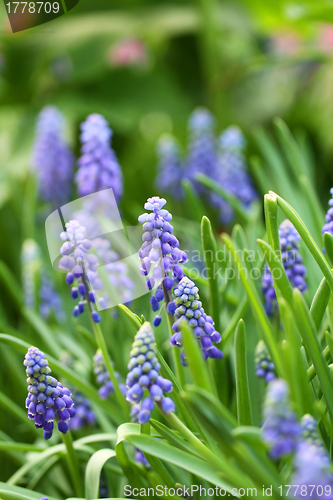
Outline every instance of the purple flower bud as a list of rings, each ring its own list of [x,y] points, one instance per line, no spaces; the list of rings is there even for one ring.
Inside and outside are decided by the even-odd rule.
[[[69,273],[71,272],[67,273],[66,278],[66,282],[69,286],[70,285],[74,282],[74,277],[73,273]]]

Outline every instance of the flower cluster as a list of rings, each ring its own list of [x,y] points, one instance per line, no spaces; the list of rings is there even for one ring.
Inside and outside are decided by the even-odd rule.
[[[291,484],[298,485],[299,487],[299,492],[298,497],[304,499],[320,498],[321,492],[325,491],[325,498],[332,500],[333,498],[333,475],[331,471],[331,465],[329,457],[325,450],[322,447],[303,441],[298,446],[294,461],[295,471],[291,479]],[[315,495],[311,495],[313,491]]]
[[[167,414],[175,411],[175,406],[172,400],[168,397],[164,396],[163,392],[171,392],[173,388],[172,382],[164,378],[159,375],[160,367],[155,352],[155,337],[150,323],[145,322],[140,328],[135,337],[130,354],[131,358],[128,367],[129,372],[126,379],[127,393],[127,400],[136,406],[132,407],[131,416],[133,418],[137,415],[138,423],[143,424],[149,422],[151,413],[156,402],[163,412]],[[144,397],[146,390],[150,394],[146,397]]]
[[[255,361],[256,375],[261,378],[264,378],[267,383],[271,381],[275,378],[274,372],[275,368],[266,345],[261,339],[256,347],[255,356]]]
[[[39,305],[39,310],[42,317],[47,320],[53,315],[57,321],[62,322],[65,320],[65,315],[60,295],[58,293],[55,289],[51,280],[45,271],[41,276],[41,283],[39,293],[40,304]]]
[[[287,383],[281,379],[275,379],[268,384],[264,402],[263,414],[264,420],[262,431],[264,441],[266,442],[270,450],[270,456],[275,460],[283,456],[293,453],[296,449],[301,430],[295,414],[290,407],[289,398],[289,393]]]
[[[26,371],[28,387],[28,396],[26,400],[26,406],[28,410],[28,418],[34,420],[36,428],[44,428],[43,434],[45,439],[51,438],[54,426],[54,421],[57,420],[58,430],[64,434],[68,431],[70,419],[76,416],[70,391],[50,375],[51,371],[44,353],[35,347],[30,347],[25,357],[24,364]]]
[[[313,444],[319,447],[323,447],[323,443],[318,429],[318,425],[316,421],[310,414],[307,414],[302,417],[301,422],[301,439],[311,444]]]
[[[72,399],[73,399],[76,411],[76,415],[69,421],[69,427],[71,431],[78,430],[86,425],[90,426],[96,424],[96,416],[94,412],[91,407],[90,401],[83,396],[79,391],[72,390]]]
[[[114,151],[110,145],[112,131],[104,117],[98,114],[91,114],[81,125],[81,133],[80,137],[82,144],[81,152],[82,154],[78,161],[79,169],[75,178],[79,195],[83,196],[100,191],[105,189],[112,188],[117,202],[120,200],[123,190],[123,181],[121,169]]]
[[[282,222],[279,228],[279,236],[280,242],[282,263],[289,280],[293,287],[298,288],[301,292],[305,292],[307,288],[307,285],[305,281],[306,269],[304,265],[302,264],[303,260],[299,252],[300,244],[300,236],[291,222],[287,219]],[[262,280],[262,287],[265,300],[265,309],[267,314],[272,316],[277,309],[277,303],[275,290],[273,284],[273,278],[269,268],[266,264]]]
[[[73,175],[74,157],[62,137],[65,125],[65,121],[63,116],[54,106],[48,106],[43,109],[39,115],[37,123],[37,128],[32,161],[32,167],[38,176],[40,194],[44,201],[51,202],[54,207],[59,206],[68,201],[71,191],[71,183]]]
[[[174,229],[170,223],[172,216],[167,210],[163,208],[166,203],[165,199],[157,197],[153,197],[148,199],[144,206],[145,209],[151,211],[151,213],[144,213],[138,219],[143,225],[144,233],[142,237],[143,243],[138,255],[141,260],[141,267],[140,271],[143,276],[147,276],[146,285],[149,290],[152,290],[157,283],[158,287],[151,299],[151,304],[153,311],[158,311],[160,307],[160,303],[164,297],[163,287],[167,292],[173,288],[174,284],[179,282],[184,275],[184,271],[179,264],[187,261],[187,257],[186,253],[179,249],[179,240],[172,234]],[[160,325],[161,317],[157,316],[154,321],[155,326]],[[148,276],[151,271],[151,277]]]
[[[81,299],[73,310],[73,316],[76,317],[83,313],[85,309],[85,304],[88,299],[90,304],[95,303],[95,295],[93,291],[87,289],[88,283],[94,285],[97,278],[96,269],[99,263],[98,258],[95,254],[88,254],[92,244],[89,240],[84,238],[86,230],[77,220],[72,220],[66,223],[66,231],[61,233],[60,237],[65,242],[61,247],[60,252],[62,256],[59,262],[59,267],[64,270],[68,271],[66,277],[66,283],[71,286],[76,281],[78,286],[71,287],[71,295],[74,300]],[[97,311],[93,310],[91,314],[92,320],[97,323],[101,322],[101,318]]]
[[[172,193],[176,199],[182,199],[183,195],[181,181],[184,176],[184,169],[180,154],[180,149],[175,139],[171,136],[163,136],[159,141],[157,149],[158,159],[159,157],[158,172],[156,183],[157,187],[163,191]]]
[[[175,140],[171,137],[162,138],[158,146],[159,168],[158,187],[163,190],[169,192],[177,199],[182,198],[181,179],[190,179],[198,194],[206,194],[209,203],[219,211],[219,217],[222,223],[230,223],[234,217],[234,210],[228,201],[215,192],[210,192],[196,181],[196,174],[201,173],[213,179],[219,186],[239,199],[245,208],[249,209],[252,203],[258,198],[258,194],[249,175],[243,154],[243,149],[246,142],[242,133],[238,127],[232,126],[223,131],[217,140],[214,133],[215,119],[209,111],[203,108],[199,108],[190,115],[188,126],[189,130],[188,153],[186,159],[181,159],[179,148]]]
[[[175,300],[167,305],[167,312],[175,316],[176,320],[172,327],[174,333],[170,340],[171,345],[175,347],[182,347],[182,342],[180,328],[181,321],[186,321],[193,328],[194,336],[198,339],[205,361],[208,357],[217,359],[221,359],[223,355],[222,351],[212,344],[221,342],[221,335],[215,330],[213,319],[205,313],[200,300],[198,288],[195,285],[188,277],[184,276],[179,283],[174,289]],[[182,364],[186,365],[184,350],[181,355]]]
[[[215,126],[215,120],[212,114],[205,108],[198,108],[190,115],[188,124],[189,130],[189,135],[188,154],[186,160],[186,174],[193,183],[199,193],[203,192],[203,187],[195,181],[195,177],[198,173],[202,173],[210,177],[212,172],[216,167],[217,155],[214,130]]]
[[[94,373],[96,376],[96,381],[101,387],[98,392],[101,399],[107,399],[110,395],[114,393],[114,386],[111,380],[108,372],[106,368],[102,353],[99,349],[95,355],[93,359],[94,363]],[[126,395],[127,391],[125,384],[119,384],[119,388],[124,395]],[[115,372],[115,375],[118,381],[120,378],[119,373]]]
[[[246,164],[242,153],[242,149],[245,144],[245,140],[240,130],[236,127],[229,127],[220,136],[218,142],[218,156],[215,169],[210,176],[225,190],[239,199],[248,210],[252,203],[258,198],[258,194],[254,187],[251,179],[248,173]],[[215,207],[219,209],[219,217],[222,223],[230,223],[234,217],[234,210],[226,200],[215,193],[211,193],[210,198],[211,204]]]

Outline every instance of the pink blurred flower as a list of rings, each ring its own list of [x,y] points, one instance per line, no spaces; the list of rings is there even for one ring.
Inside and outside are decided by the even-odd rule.
[[[272,52],[278,55],[293,55],[298,54],[302,46],[301,40],[298,34],[294,32],[290,31],[289,32],[279,33],[272,35],[270,42]]]
[[[322,50],[324,52],[329,54],[333,54],[333,25],[329,24],[321,24],[320,28],[317,45],[318,49]]]
[[[114,67],[135,66],[146,66],[148,62],[148,56],[146,48],[142,42],[138,39],[130,38],[126,38],[117,41],[110,49],[108,58],[110,65]]]

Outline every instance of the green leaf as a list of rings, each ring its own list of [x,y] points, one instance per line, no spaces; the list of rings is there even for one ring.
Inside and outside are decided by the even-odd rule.
[[[8,484],[0,481],[0,498],[3,500],[40,500],[42,493],[37,492],[29,490],[28,489],[12,485],[8,485]],[[57,499],[48,495],[48,500],[57,500]]]
[[[301,348],[302,344],[300,335],[295,323],[296,323],[294,315],[289,302],[281,298],[278,301],[279,305],[280,315],[283,327],[288,343],[289,349],[285,353],[284,360],[287,367],[286,373],[289,374],[288,379],[293,399],[295,401],[298,413],[300,417],[307,413],[313,413],[313,402],[310,388],[307,377],[307,372],[301,352]]]
[[[193,447],[182,438],[179,433],[171,430],[163,424],[156,420],[152,419],[151,418],[150,422],[153,428],[158,432],[160,436],[166,440],[172,445],[182,450],[193,454],[197,456],[201,457],[200,452]]]
[[[122,304],[117,305],[118,309],[126,315],[134,327],[135,327],[136,331],[138,331],[142,325],[141,320],[141,319],[126,306]]]
[[[188,370],[190,371],[192,380],[197,386],[202,388],[210,392],[214,392],[211,386],[207,370],[200,347],[199,348],[198,342],[194,335],[193,330],[186,321],[181,321],[180,326],[181,331],[182,335],[182,342],[184,346],[185,355],[188,366]]]
[[[306,348],[311,358],[321,385],[321,386],[331,418],[333,418],[333,382],[328,369],[327,365],[323,356],[321,350],[314,324],[303,298],[301,293],[298,289],[294,289],[294,300],[296,315],[299,325],[299,330],[303,339]]]
[[[216,330],[220,332],[220,299],[218,277],[218,263],[216,259],[216,242],[212,230],[210,221],[205,215],[201,222],[201,233],[202,243],[207,271],[207,276],[209,284],[210,296],[210,312],[215,324]]]
[[[144,482],[142,481],[141,474],[138,474],[133,463],[129,459],[125,449],[124,442],[127,438],[127,434],[132,434],[139,433],[140,429],[138,424],[131,424],[127,423],[119,426],[117,430],[117,443],[115,448],[117,460],[125,475],[128,479],[132,487],[144,487]]]
[[[52,354],[57,355],[59,352],[59,346],[56,337],[45,321],[33,310],[24,307],[20,310],[23,316],[34,329],[39,336],[42,341],[47,348]]]
[[[9,413],[13,415],[17,419],[24,423],[29,429],[29,431],[37,435],[38,435],[38,430],[35,426],[33,422],[29,420],[27,416],[27,412],[6,395],[0,391],[0,406],[2,409],[3,414]]]
[[[287,301],[291,302],[293,297],[292,293],[293,289],[289,280],[287,276],[281,260],[269,245],[265,241],[258,239],[257,241],[259,246],[262,251],[269,266],[273,279],[274,283],[278,288],[282,295]]]
[[[24,301],[22,292],[19,284],[16,278],[5,262],[0,261],[0,280],[3,284],[7,291],[8,291],[11,298],[17,309],[20,310],[23,305],[24,307]]]
[[[327,279],[323,278],[316,292],[314,297],[310,308],[310,312],[314,322],[316,329],[319,330],[330,298],[331,292]]]
[[[109,449],[104,449],[99,450],[91,456],[87,464],[85,474],[85,498],[88,500],[95,499],[99,497],[100,475],[105,462],[112,458],[116,456],[115,450]]]
[[[331,265],[333,264],[333,235],[330,233],[326,231],[323,236],[324,246]]]
[[[216,466],[198,458],[190,454],[176,448],[167,443],[155,439],[149,436],[127,433],[126,431],[126,439],[134,446],[141,450],[166,462],[186,470],[200,477],[221,488],[225,488],[227,492],[231,492],[232,484],[232,478],[228,476],[228,472],[233,469],[231,465],[224,470],[221,470]],[[240,485],[242,476],[239,472],[238,481]],[[250,483],[243,477],[243,484]],[[237,476],[237,472],[233,470],[233,476]]]
[[[238,425],[252,425],[252,409],[248,377],[247,368],[246,343],[245,326],[243,321],[241,318],[237,326],[235,334],[235,358],[236,380],[237,411],[238,421]]]
[[[264,202],[265,220],[268,238],[269,243],[273,250],[277,255],[280,255],[280,244],[278,227],[277,218],[277,201],[275,197],[266,194],[264,198]]]
[[[232,316],[229,320],[226,326],[223,330],[222,337],[224,347],[225,346],[226,346],[234,333],[238,322],[245,314],[248,308],[248,300],[246,296],[242,298],[242,299],[239,303],[237,307],[237,308]],[[223,351],[226,351],[225,347]]]
[[[278,203],[281,208],[289,219],[293,224],[297,230],[306,245],[312,254],[325,277],[332,291],[333,291],[333,276],[330,268],[326,261],[324,256],[310,234],[309,231],[299,215],[297,213],[284,199],[274,193],[269,192],[277,197]]]
[[[248,296],[248,298],[253,310],[254,316],[258,322],[261,328],[265,342],[270,352],[274,364],[280,376],[283,374],[283,367],[278,350],[275,342],[273,330],[255,286],[252,279],[248,274],[247,270],[243,267],[242,262],[239,257],[239,251],[236,251],[234,244],[228,235],[224,234],[222,236],[222,240],[229,250],[236,265],[245,290]]]
[[[194,177],[199,183],[213,191],[224,199],[227,200],[234,209],[237,214],[241,217],[244,222],[248,222],[251,218],[251,214],[245,209],[243,204],[239,200],[236,196],[232,195],[231,193],[224,189],[222,187],[209,177],[203,174],[198,174]]]

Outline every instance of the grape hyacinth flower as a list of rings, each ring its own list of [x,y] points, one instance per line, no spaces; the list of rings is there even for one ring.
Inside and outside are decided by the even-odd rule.
[[[196,174],[201,173],[210,176],[216,167],[217,155],[214,130],[215,126],[215,119],[211,113],[205,108],[198,108],[190,115],[188,123],[189,133],[188,153],[186,160],[186,175],[192,182],[198,193],[202,193],[204,189],[203,186],[195,181]]]
[[[187,257],[186,253],[179,249],[179,241],[173,234],[174,228],[170,223],[172,216],[167,210],[163,208],[166,203],[165,199],[156,196],[148,199],[144,206],[145,209],[151,211],[151,213],[143,213],[138,219],[143,225],[144,233],[142,237],[143,243],[138,255],[141,260],[140,274],[147,277],[146,286],[151,291],[157,283],[157,289],[155,293],[151,298],[151,304],[152,310],[156,312],[160,309],[160,303],[164,298],[164,289],[168,292],[173,288],[174,284],[179,282],[185,274],[179,264],[187,261]],[[162,317],[158,315],[154,320],[154,326],[159,326]],[[151,270],[151,277],[148,276]]]
[[[86,121],[81,124],[81,133],[80,137],[82,145],[81,152],[82,154],[78,161],[79,169],[75,178],[79,195],[84,196],[106,189],[112,188],[117,202],[119,202],[123,192],[123,183],[122,172],[115,153],[110,144],[111,138],[113,133],[104,117],[98,114],[92,114],[87,117]]]
[[[101,387],[98,392],[101,399],[107,399],[110,395],[114,393],[114,386],[110,378],[109,372],[107,371],[101,351],[98,349],[93,359],[94,363],[94,373],[96,376],[97,383],[102,386]],[[122,393],[126,396],[127,390],[125,385],[120,383],[119,387]],[[119,381],[120,377],[119,373],[115,372],[115,376]]]
[[[271,381],[275,378],[274,372],[275,368],[268,350],[266,344],[260,339],[256,348],[255,355],[255,361],[256,375],[261,378],[264,378],[267,383]]]
[[[301,439],[309,443],[323,448],[323,443],[318,428],[318,424],[311,414],[307,414],[302,417],[301,422]]]
[[[60,237],[65,242],[61,247],[60,252],[62,256],[59,262],[59,268],[67,271],[66,279],[66,283],[70,286],[76,282],[77,286],[72,286],[71,291],[71,295],[74,300],[80,299],[78,303],[73,310],[73,316],[76,317],[84,312],[87,300],[92,309],[95,299],[95,295],[93,291],[88,289],[88,282],[92,285],[96,286],[97,275],[96,270],[99,263],[98,257],[94,254],[88,254],[92,244],[89,240],[84,238],[86,230],[84,226],[81,226],[77,220],[72,220],[65,224],[67,230],[61,233]],[[101,318],[97,311],[93,310],[91,313],[92,320],[97,323],[101,322]]]
[[[333,475],[331,469],[331,463],[329,457],[324,448],[310,443],[306,441],[302,441],[298,446],[294,461],[294,465],[295,471],[291,479],[291,484],[299,485],[297,497],[303,499],[321,498],[323,491],[326,499],[333,500]]]
[[[215,330],[213,319],[205,313],[200,300],[198,287],[188,277],[184,276],[179,283],[174,289],[173,292],[176,297],[174,301],[169,303],[167,307],[168,313],[175,316],[176,320],[172,327],[174,333],[170,340],[172,346],[182,348],[182,343],[180,325],[181,321],[186,321],[193,330],[194,335],[198,339],[205,361],[209,358],[222,359],[223,355],[222,351],[212,344],[221,342],[221,335]],[[184,350],[181,355],[182,364],[186,366]]]
[[[140,450],[136,448],[134,448],[135,452],[135,457],[134,457],[136,462],[139,463],[143,464],[145,467],[149,468],[150,466],[149,462],[147,460],[144,455],[144,453]]]
[[[175,411],[175,406],[172,400],[168,397],[164,396],[164,392],[170,393],[173,388],[172,382],[164,378],[159,375],[160,367],[155,352],[155,339],[153,330],[149,322],[145,322],[140,328],[135,337],[130,354],[131,358],[128,367],[129,372],[126,381],[126,385],[128,388],[126,399],[136,406],[131,411],[132,418],[137,414],[138,423],[143,424],[149,422],[151,413],[156,402],[165,415]],[[145,392],[150,393],[145,397]]]
[[[294,288],[298,288],[303,293],[307,290],[307,285],[305,281],[306,269],[304,265],[302,264],[303,260],[299,252],[300,246],[300,237],[297,231],[291,222],[287,219],[282,222],[279,228],[279,233],[281,252],[282,263],[291,284]],[[266,313],[271,317],[277,309],[277,302],[275,290],[273,284],[273,278],[267,264],[264,270],[262,281],[262,288],[265,300],[265,307]]]
[[[239,155],[241,155],[244,148],[246,144],[246,140],[244,136],[239,127],[233,125],[230,126],[222,132],[219,138],[219,146],[222,151],[234,152]]]
[[[175,139],[171,136],[164,136],[158,141],[157,151],[159,159],[158,170],[159,171],[156,182],[157,187],[162,191],[170,193],[174,198],[180,200],[183,196],[183,192],[181,184],[181,180],[183,179],[185,173],[180,155],[179,147]]]
[[[52,313],[58,322],[62,322],[65,320],[65,316],[60,295],[56,291],[51,280],[44,270],[41,276],[41,284],[39,292],[39,296],[40,302],[39,307],[39,311],[42,317],[47,320],[51,317]]]
[[[252,203],[258,198],[258,194],[253,185],[252,180],[248,173],[246,164],[243,157],[242,150],[245,144],[245,139],[240,130],[236,127],[228,127],[220,136],[218,140],[218,156],[215,169],[210,175],[224,190],[233,195],[243,204],[246,209],[250,208]],[[230,223],[234,217],[234,210],[227,200],[216,193],[212,192],[210,195],[210,203],[219,210],[219,217],[222,223]]]
[[[50,375],[51,371],[44,353],[35,347],[30,347],[25,355],[24,366],[26,366],[26,371],[28,387],[28,396],[26,400],[26,407],[28,410],[28,419],[34,420],[36,428],[44,428],[43,435],[46,440],[51,438],[54,426],[54,421],[57,421],[58,430],[65,435],[68,430],[70,418],[75,417],[75,410],[70,391],[54,378]]]
[[[264,420],[262,431],[263,438],[269,447],[269,452],[272,459],[276,460],[282,457],[293,453],[296,449],[300,435],[301,429],[295,414],[290,407],[289,398],[289,392],[287,383],[281,379],[275,379],[268,384],[264,402],[263,414]]]
[[[90,401],[84,397],[81,393],[75,390],[72,390],[72,399],[73,399],[76,411],[76,415],[69,421],[69,427],[71,431],[78,430],[86,425],[91,426],[96,423],[96,416],[90,405]]]
[[[63,134],[65,126],[65,119],[58,109],[52,106],[46,106],[39,114],[32,160],[32,168],[36,173],[39,180],[39,191],[43,200],[47,202],[52,202],[54,207],[59,207],[68,201],[71,193],[71,183],[73,175],[74,157],[63,138]]]

